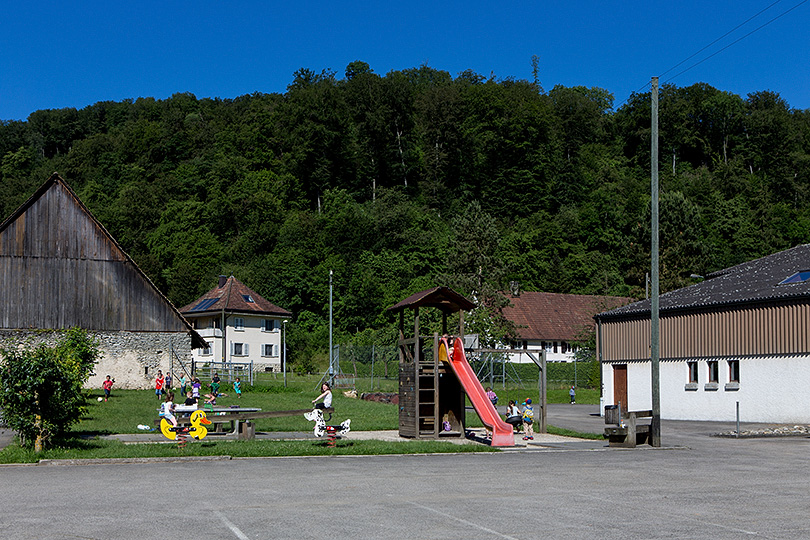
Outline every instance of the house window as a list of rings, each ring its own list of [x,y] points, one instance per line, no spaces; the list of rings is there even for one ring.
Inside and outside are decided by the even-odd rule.
[[[698,363],[695,361],[688,361],[687,364],[687,373],[688,379],[685,385],[684,389],[687,391],[698,391]]]
[[[561,350],[560,352],[564,354],[568,352],[569,351],[568,344],[564,341],[563,340],[560,344]]]
[[[739,360],[728,360],[729,374],[729,382],[739,383]]]
[[[739,368],[739,360],[727,360],[728,367],[729,383],[728,381],[723,388],[727,391],[738,391],[740,386],[739,383],[739,375],[740,377]]]
[[[556,354],[558,351],[558,344],[555,340],[553,343],[553,352]]]
[[[200,354],[203,355],[211,355],[212,353],[212,343],[208,342],[206,342],[206,346],[202,349]]]
[[[262,357],[278,357],[278,345],[270,344],[262,344]]]
[[[251,295],[247,294],[243,294],[242,296],[246,303],[255,303]]]
[[[718,361],[707,361],[708,371],[708,383],[718,383]]]
[[[249,352],[249,348],[248,344],[244,343],[231,343],[231,354],[234,356],[248,356]]]
[[[687,362],[688,370],[688,383],[698,384],[698,363],[694,361],[690,362]]]
[[[263,321],[263,326],[262,330],[266,332],[275,330],[276,328],[276,321],[271,319],[266,319],[264,320]]]
[[[217,317],[213,317],[215,318],[211,318],[208,322],[208,328],[216,328],[216,329],[220,328],[220,319]]]
[[[235,330],[244,330],[244,318],[238,317],[234,319],[234,326]]]
[[[707,382],[704,386],[704,391],[715,391],[719,389],[718,380],[718,361],[707,361]]]

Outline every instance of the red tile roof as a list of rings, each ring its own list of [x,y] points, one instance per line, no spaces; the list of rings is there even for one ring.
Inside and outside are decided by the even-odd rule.
[[[217,286],[193,302],[183,307],[179,311],[187,316],[192,316],[205,313],[218,312],[224,309],[226,312],[251,313],[284,317],[291,317],[292,313],[271,303],[253,291],[234,277],[230,276],[221,287]]]
[[[537,340],[575,340],[581,337],[584,330],[594,326],[593,316],[601,312],[630,303],[633,299],[613,296],[578,295],[538,292],[521,292],[519,296],[507,295],[512,305],[503,309],[504,316],[516,325],[519,338]]]

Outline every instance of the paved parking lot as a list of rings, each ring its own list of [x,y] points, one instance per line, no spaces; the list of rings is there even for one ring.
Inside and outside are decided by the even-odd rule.
[[[472,455],[375,456],[312,458],[277,458],[203,462],[0,467],[4,492],[0,523],[0,538],[165,538],[170,536],[247,539],[282,538],[526,539],[541,538],[690,538],[735,539],[749,537],[779,539],[810,538],[810,482],[805,471],[810,440],[804,437],[769,439],[720,439],[709,434],[727,429],[727,424],[664,422],[663,449],[584,449],[568,448]],[[585,406],[551,406],[551,423],[586,431],[588,426],[601,427],[603,421]]]

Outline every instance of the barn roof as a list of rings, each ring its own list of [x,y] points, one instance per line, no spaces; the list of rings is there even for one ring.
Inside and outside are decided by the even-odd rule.
[[[805,244],[715,272],[706,276],[705,280],[696,284],[662,294],[659,298],[659,312],[705,309],[719,309],[766,302],[786,302],[800,300],[810,300],[810,244]],[[651,309],[649,298],[598,315],[597,319],[630,318],[644,316],[649,317]]]
[[[603,310],[630,302],[630,298],[611,296],[581,295],[540,292],[521,292],[519,296],[509,295],[510,305],[502,309],[504,316],[515,324],[519,339],[548,340],[575,340],[581,337],[584,330],[593,326],[593,316]]]
[[[0,224],[0,276],[6,286],[4,301],[0,310],[0,328],[21,328],[57,329],[77,326],[90,330],[115,331],[119,330],[165,332],[185,331],[190,335],[193,347],[205,347],[205,342],[167,298],[163,295],[58,174],[54,173],[32,196]]]
[[[226,279],[222,279],[218,285],[191,303],[181,308],[180,312],[190,317],[209,315],[213,312],[219,312],[223,310],[229,313],[236,313],[273,316],[288,318],[292,317],[292,313],[273,304],[249,288],[232,275]]]
[[[409,308],[413,309],[419,307],[432,307],[437,308],[447,314],[453,313],[463,310],[472,310],[476,305],[448,287],[435,287],[430,289],[416,293],[388,308],[389,311],[397,312]]]

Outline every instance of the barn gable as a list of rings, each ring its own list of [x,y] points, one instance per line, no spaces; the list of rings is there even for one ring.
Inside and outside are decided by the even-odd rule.
[[[204,346],[204,341],[170,302],[154,285],[84,205],[60,176],[55,173],[38,189],[36,193],[0,225],[0,284],[4,293],[4,302],[0,303],[0,329],[62,329],[77,326],[91,331],[182,332],[190,334],[193,347]]]

